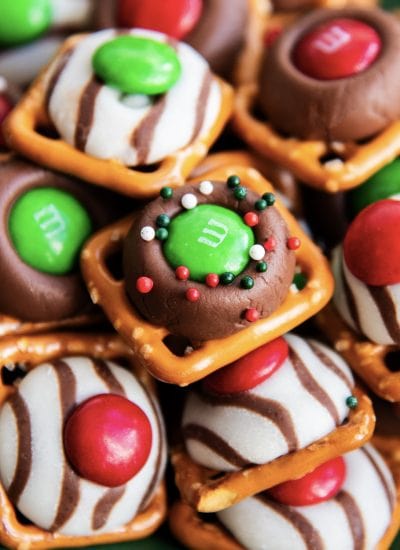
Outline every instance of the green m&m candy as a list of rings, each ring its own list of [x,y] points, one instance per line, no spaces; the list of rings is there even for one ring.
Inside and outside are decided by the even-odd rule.
[[[123,35],[105,43],[96,50],[92,59],[93,68],[97,76],[101,78],[106,84],[126,94],[138,94],[155,95],[167,92],[179,79],[181,72],[181,65],[175,50],[168,44],[144,37],[129,35]]]
[[[51,23],[52,17],[52,11],[51,0],[0,0],[0,44],[4,46],[12,46],[33,40],[47,30]]]
[[[11,210],[8,223],[11,240],[19,256],[26,264],[39,271],[55,275],[63,275],[69,273],[76,265],[81,247],[91,232],[92,228],[90,217],[85,209],[70,193],[54,188],[38,188],[26,192],[15,203]]]
[[[246,225],[241,217],[234,212],[221,206],[204,204],[180,214],[171,220],[168,229],[169,233],[168,238],[163,247],[164,256],[173,268],[183,265],[189,269],[190,279],[202,282],[210,272],[219,275],[228,272],[237,275],[245,269],[250,259],[249,254],[249,249],[255,242],[254,234],[250,227]]]
[[[397,195],[396,198],[400,198],[400,159],[397,158],[380,170],[358,187],[353,190],[350,194],[350,201],[353,213],[356,214],[370,204],[383,199],[391,198]]]

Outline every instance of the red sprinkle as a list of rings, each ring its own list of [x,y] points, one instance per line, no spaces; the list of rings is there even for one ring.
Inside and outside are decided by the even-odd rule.
[[[149,293],[152,289],[154,285],[153,281],[150,277],[142,276],[137,279],[136,283],[136,287],[137,291],[144,294]]]
[[[267,31],[264,36],[264,45],[267,47],[271,46],[280,35],[281,34],[283,29],[282,28],[277,26],[267,30]]]
[[[267,251],[271,251],[275,250],[276,246],[276,241],[274,237],[272,236],[265,241],[263,245],[264,247]]]
[[[176,278],[180,280],[186,280],[189,278],[190,274],[190,273],[189,269],[185,266],[178,266],[175,271]]]
[[[259,219],[258,215],[254,212],[247,212],[244,216],[244,221],[249,227],[253,227],[255,226],[259,223]]]
[[[260,316],[259,312],[254,308],[247,308],[245,312],[245,319],[249,322],[254,322],[258,320]]]
[[[293,250],[297,250],[301,245],[301,241],[298,237],[294,236],[287,238],[287,245],[288,249]]]
[[[207,286],[214,288],[218,286],[219,282],[219,277],[218,275],[214,273],[211,273],[207,275],[205,281]]]
[[[200,297],[200,293],[198,289],[194,288],[188,288],[186,292],[186,299],[191,302],[196,302],[198,301]]]

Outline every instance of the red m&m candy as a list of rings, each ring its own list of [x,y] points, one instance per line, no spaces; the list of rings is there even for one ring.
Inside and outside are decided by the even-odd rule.
[[[344,240],[343,249],[345,262],[351,273],[366,284],[374,286],[382,286],[400,283],[400,202],[393,200],[381,200],[364,209],[355,219],[350,226]]]
[[[288,355],[288,346],[285,340],[280,337],[258,348],[240,359],[218,371],[208,376],[203,383],[204,389],[213,393],[222,394],[229,394],[236,393],[248,390],[260,384],[274,373],[283,363]]]
[[[64,447],[66,455],[72,466],[79,475],[96,483],[109,487],[119,486],[127,482],[141,470],[148,458],[151,450],[152,438],[152,429],[147,416],[142,409],[124,397],[111,394],[103,394],[92,397],[78,406],[67,420],[64,429]]]
[[[118,25],[124,27],[138,27],[162,32],[177,39],[183,39],[194,27],[200,18],[203,4],[202,0],[119,0],[118,5]]]
[[[346,474],[346,466],[343,457],[337,457],[321,465],[311,472],[299,479],[287,481],[276,486],[268,491],[271,496],[276,500],[286,505],[295,506],[303,506],[316,504],[327,500],[334,497],[340,490],[345,480]]]
[[[294,63],[299,70],[310,77],[321,80],[328,80],[348,77],[356,74],[368,68],[377,57],[380,52],[382,44],[380,36],[374,28],[364,22],[349,18],[336,18],[323,23],[317,26],[304,36],[297,44],[293,53]]]

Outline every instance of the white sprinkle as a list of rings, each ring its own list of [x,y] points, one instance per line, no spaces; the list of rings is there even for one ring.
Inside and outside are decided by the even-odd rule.
[[[265,255],[265,250],[263,246],[259,244],[256,244],[250,247],[249,253],[250,257],[254,260],[261,260]]]
[[[197,205],[197,199],[195,195],[190,193],[186,193],[188,194],[183,195],[181,199],[181,203],[182,207],[189,210],[195,208]]]
[[[141,229],[140,234],[141,238],[145,241],[152,241],[155,237],[155,230],[150,226],[145,226]]]
[[[205,180],[203,180],[199,185],[199,189],[202,194],[205,195],[209,195],[213,192],[214,188],[214,187],[211,181]]]

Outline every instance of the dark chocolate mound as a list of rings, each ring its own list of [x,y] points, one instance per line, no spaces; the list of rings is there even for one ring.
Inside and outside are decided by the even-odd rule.
[[[336,10],[321,9],[314,11],[291,26],[276,40],[265,57],[261,71],[259,104],[261,109],[275,128],[287,134],[304,139],[321,139],[325,141],[350,141],[368,138],[383,130],[400,116],[400,23],[394,16],[377,9],[362,9],[351,8]],[[382,48],[378,57],[366,70],[350,77],[326,81],[318,80],[305,75],[296,68],[292,61],[292,53],[295,46],[302,37],[318,24],[339,17],[345,17],[357,19],[375,28],[382,40]]]
[[[250,260],[246,269],[228,286],[219,285],[215,288],[210,288],[204,284],[192,280],[184,281],[177,280],[174,269],[168,264],[163,253],[161,242],[157,239],[147,242],[140,237],[140,230],[145,226],[155,227],[155,220],[159,214],[165,213],[171,218],[184,211],[180,203],[181,197],[187,193],[195,194],[199,204],[216,204],[230,209],[241,215],[249,211],[254,211],[254,202],[261,197],[249,190],[246,199],[238,201],[224,182],[214,182],[214,190],[210,196],[204,196],[199,191],[198,186],[185,186],[175,191],[172,199],[166,200],[159,198],[149,204],[136,219],[126,239],[124,246],[124,271],[126,292],[141,315],[153,324],[166,327],[172,334],[182,336],[194,342],[204,341],[229,335],[249,325],[243,314],[247,308],[256,308],[262,318],[269,316],[284,301],[293,278],[295,263],[295,254],[287,248],[288,229],[285,222],[275,207],[271,206],[259,213],[259,224],[253,228],[256,242],[262,243],[273,234],[277,245],[273,252],[267,252],[264,259],[268,264],[267,272],[261,273],[256,272],[256,261]],[[147,294],[141,294],[136,289],[136,280],[143,275],[150,277],[154,282],[154,288]],[[240,288],[240,278],[249,274],[256,282],[250,291]],[[185,296],[187,288],[197,288],[200,293],[200,299],[194,303],[188,301]]]

